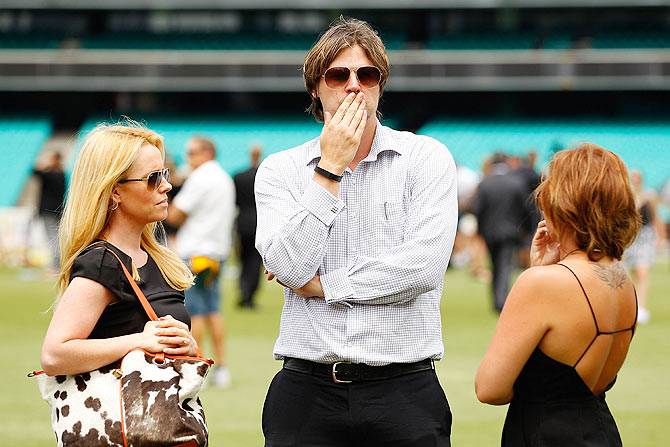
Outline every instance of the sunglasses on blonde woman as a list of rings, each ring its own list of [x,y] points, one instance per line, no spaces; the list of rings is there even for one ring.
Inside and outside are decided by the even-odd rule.
[[[326,85],[332,89],[340,88],[346,85],[350,78],[351,70],[350,68],[341,66],[329,67],[322,76],[324,77]],[[377,86],[381,80],[381,72],[376,66],[362,66],[354,70],[360,84],[365,88],[371,88]]]
[[[161,183],[164,178],[169,183],[170,173],[169,167],[165,169],[149,173],[146,177],[142,178],[130,179],[124,179],[117,182],[122,184],[128,182],[143,181],[147,181],[147,189],[150,191],[155,191]]]

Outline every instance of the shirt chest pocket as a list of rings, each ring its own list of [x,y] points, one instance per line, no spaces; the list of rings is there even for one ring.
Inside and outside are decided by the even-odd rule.
[[[384,202],[375,204],[374,223],[374,233],[378,251],[384,251],[403,243],[407,217],[403,202]]]

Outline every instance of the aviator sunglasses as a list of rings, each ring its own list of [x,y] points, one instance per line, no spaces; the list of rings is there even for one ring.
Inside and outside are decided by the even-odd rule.
[[[340,88],[347,84],[350,78],[351,71],[348,67],[338,66],[328,68],[322,76],[324,77],[326,85],[332,89]],[[356,76],[360,84],[365,88],[371,88],[377,86],[381,80],[381,72],[376,66],[361,66],[355,70]]]
[[[165,169],[149,173],[146,178],[126,179],[121,180],[117,183],[122,183],[138,181],[147,181],[147,189],[150,191],[155,191],[161,183],[164,178],[169,183],[170,173],[169,167]]]

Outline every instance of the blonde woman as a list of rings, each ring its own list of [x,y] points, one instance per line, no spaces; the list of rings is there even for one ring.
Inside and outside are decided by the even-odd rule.
[[[49,375],[77,374],[93,370],[118,360],[134,348],[175,355],[195,355],[196,344],[190,332],[190,317],[184,305],[184,290],[192,284],[193,277],[186,265],[172,252],[157,242],[155,235],[157,227],[167,214],[167,193],[171,188],[168,171],[164,167],[164,151],[162,139],[158,134],[135,123],[130,122],[116,125],[99,125],[87,137],[75,165],[59,233],[61,252],[61,272],[58,284],[59,298],[43,343],[41,359],[44,371]],[[158,322],[149,321],[124,275],[118,260],[107,249],[94,249],[102,245],[117,254],[135,278],[139,286],[160,318]]]
[[[593,144],[584,144],[577,148],[559,152],[550,163],[547,176],[536,190],[537,203],[546,217],[539,225],[531,246],[531,267],[520,276],[509,294],[489,348],[478,370],[475,383],[476,393],[480,401],[495,405],[510,404],[502,435],[502,446],[574,446],[606,447],[622,446],[619,432],[605,400],[605,394],[613,385],[626,357],[636,324],[637,301],[632,281],[620,261],[624,250],[633,240],[640,226],[640,219],[625,165],[617,155]]]

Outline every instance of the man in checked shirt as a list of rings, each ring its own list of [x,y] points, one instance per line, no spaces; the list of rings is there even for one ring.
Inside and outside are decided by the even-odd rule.
[[[390,70],[383,42],[365,21],[341,18],[327,30],[306,57],[303,71],[307,92],[312,96],[311,113],[324,125],[320,137],[294,148],[269,156],[258,169],[255,185],[258,219],[256,243],[270,279],[276,278],[285,288],[285,301],[274,357],[285,362],[268,390],[263,413],[265,446],[449,446],[452,415],[432,363],[443,356],[440,309],[443,281],[457,227],[456,168],[448,149],[432,138],[396,131],[377,121],[379,100]]]

